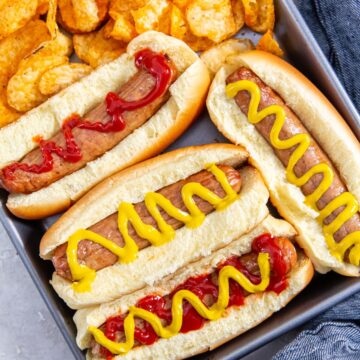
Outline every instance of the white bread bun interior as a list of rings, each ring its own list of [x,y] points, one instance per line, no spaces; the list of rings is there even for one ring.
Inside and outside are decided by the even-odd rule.
[[[200,56],[201,60],[204,62],[208,69],[210,74],[210,77],[213,78],[220,68],[221,68],[228,58],[239,53],[255,49],[253,43],[248,39],[243,39],[233,38],[222,42],[201,53]]]
[[[218,320],[206,322],[201,329],[184,334],[180,334],[168,339],[160,339],[150,346],[143,346],[133,349],[125,355],[115,357],[115,359],[179,359],[195,355],[199,353],[213,349],[255,326],[283,307],[310,282],[313,275],[313,268],[309,259],[302,255],[298,255],[298,265],[290,272],[288,288],[279,295],[273,292],[254,294],[247,297],[243,306],[229,308],[225,316]],[[251,251],[251,242],[258,236],[267,232],[275,236],[280,236],[292,238],[296,233],[290,224],[284,221],[268,216],[264,221],[247,234],[242,236],[227,246],[207,257],[182,269],[172,276],[164,279],[151,287],[147,287],[136,292],[125,296],[113,302],[96,307],[77,311],[75,315],[74,320],[78,330],[77,339],[78,346],[83,350],[90,346],[91,336],[87,330],[90,325],[99,327],[110,317],[124,313],[141,298],[152,294],[167,295],[176,287],[190,277],[207,273],[216,268],[219,263],[234,255],[241,255]],[[99,359],[88,353],[87,358],[92,360]]]
[[[249,68],[282,97],[285,102],[298,116],[320,146],[327,154],[341,175],[351,193],[360,201],[360,145],[344,120],[322,93],[301,73],[286,62],[276,56],[260,51],[252,51],[229,58],[227,62],[218,72],[211,86],[207,101],[207,106],[212,120],[220,131],[230,140],[234,143],[243,145],[249,152],[252,164],[258,168],[269,188],[271,200],[282,216],[296,227],[299,234],[297,240],[312,260],[317,270],[324,273],[332,269],[342,274],[353,276],[359,276],[359,268],[350,264],[340,262],[330,254],[320,224],[316,221],[317,213],[304,204],[305,198],[300,189],[287,181],[284,167],[270,146],[257,130],[254,125],[250,124],[233,99],[228,98],[225,92],[226,78],[242,65]]]
[[[207,215],[202,225],[194,229],[183,227],[177,230],[173,240],[161,246],[150,246],[140,251],[136,260],[128,264],[117,263],[98,272],[91,291],[84,293],[75,292],[72,288],[71,283],[54,273],[51,283],[60,297],[64,299],[68,306],[76,309],[113,300],[123,294],[131,292],[153,283],[189,263],[209,254],[218,248],[226,245],[239,236],[249,231],[265,218],[268,213],[266,204],[268,200],[268,192],[259,174],[254,168],[246,166],[241,169],[242,183],[239,198],[226,208]],[[87,228],[117,211],[119,204],[124,201],[132,203],[142,202],[147,192],[155,191],[203,170],[208,162],[236,166],[243,164],[247,159],[247,154],[243,148],[227,144],[213,144],[186,148],[167,153],[141,163],[114,175],[97,186],[70,209],[50,228],[43,238],[40,245],[40,253],[43,258],[50,259],[54,249],[67,241],[68,237],[78,229]]]
[[[3,150],[0,155],[0,168],[20,159],[37,146],[32,137],[41,134],[45,140],[51,138],[61,127],[63,120],[75,113],[83,115],[104,100],[107,93],[115,90],[128,81],[137,71],[134,62],[134,54],[145,47],[155,51],[168,53],[181,75],[170,87],[170,99],[147,122],[132,133],[112,149],[97,159],[88,163],[85,167],[59,180],[47,187],[28,195],[18,194],[11,194],[6,205],[16,216],[27,219],[37,219],[57,213],[67,208],[93,186],[113,173],[156,154],[165,148],[187,128],[202,108],[210,81],[207,68],[194,52],[183,41],[152,31],[140,35],[129,43],[126,52],[114,61],[95,70],[88,76],[64,90],[0,131],[0,143]]]

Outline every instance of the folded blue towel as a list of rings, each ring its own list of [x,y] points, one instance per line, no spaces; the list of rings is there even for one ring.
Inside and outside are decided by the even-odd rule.
[[[355,105],[360,111],[360,0],[294,0],[307,23],[336,72]],[[360,360],[360,292],[308,323],[303,331],[289,344],[274,356],[272,360]]]
[[[276,355],[272,360],[341,360],[360,360],[360,327],[352,323],[336,322],[331,321],[329,322],[324,322],[319,325],[313,330],[308,330],[301,332],[299,336]]]
[[[293,0],[298,7],[319,44],[322,50],[330,62],[351,98],[358,110],[360,110],[360,33],[359,29],[360,23],[360,0]]]
[[[360,360],[360,292],[345,301],[337,305],[316,318],[310,322],[305,326],[306,330],[302,331],[296,338],[273,357],[273,360]]]

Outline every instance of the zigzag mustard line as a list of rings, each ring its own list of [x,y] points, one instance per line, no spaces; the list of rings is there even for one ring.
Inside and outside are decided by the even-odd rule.
[[[125,243],[124,247],[120,247],[112,241],[100,235],[88,230],[80,229],[68,238],[67,257],[72,276],[75,281],[72,285],[73,289],[78,292],[86,292],[91,290],[91,284],[94,280],[96,276],[96,271],[78,262],[77,251],[79,242],[85,239],[92,241],[101,245],[116,255],[121,262],[127,263],[135,260],[139,248],[128,232],[128,224],[131,223],[137,234],[141,237],[149,241],[153,246],[160,246],[172,240],[175,236],[175,230],[165,221],[160,212],[159,208],[161,208],[172,217],[184,223],[187,228],[195,228],[201,225],[205,218],[205,214],[199,209],[193,198],[195,195],[199,197],[213,205],[218,212],[228,206],[237,199],[239,195],[234,191],[229,183],[225,173],[214,164],[206,166],[207,170],[213,174],[222,187],[226,195],[223,199],[219,197],[201,184],[193,182],[185,184],[182,188],[181,192],[182,198],[187,209],[188,213],[176,208],[169,200],[159,193],[150,192],[145,195],[145,204],[148,211],[155,220],[159,230],[152,226],[144,223],[131,203],[121,202],[118,208],[118,227]]]
[[[124,321],[124,330],[126,341],[122,343],[117,343],[107,338],[101,330],[93,326],[89,326],[88,330],[94,337],[96,342],[108,349],[113,354],[125,354],[134,347],[135,318],[141,318],[150,324],[158,336],[162,338],[169,338],[179,333],[181,329],[183,321],[183,302],[187,300],[203,318],[209,320],[216,320],[220,318],[228,306],[230,294],[229,289],[229,283],[230,279],[235,281],[249,293],[261,292],[265,291],[269,284],[270,280],[270,262],[268,253],[259,253],[258,258],[258,263],[260,270],[262,280],[258,285],[254,285],[248,278],[233,266],[227,265],[220,270],[218,279],[219,289],[218,301],[209,308],[192,292],[188,290],[180,290],[173,296],[171,308],[172,316],[172,320],[171,324],[167,326],[163,326],[158,316],[146,310],[134,306],[129,308],[129,312]]]
[[[290,157],[286,170],[287,179],[291,183],[299,187],[303,186],[312,177],[316,174],[322,174],[323,178],[321,182],[314,192],[305,198],[305,203],[319,213],[318,221],[322,224],[324,236],[330,252],[335,257],[340,261],[344,262],[344,256],[347,250],[351,249],[349,255],[349,262],[356,266],[360,266],[360,231],[356,231],[347,235],[341,242],[337,243],[334,238],[334,234],[355,214],[359,211],[359,207],[357,199],[349,192],[345,192],[335,198],[323,209],[319,210],[316,203],[330,187],[333,181],[334,175],[332,168],[326,163],[320,163],[314,166],[300,177],[296,176],[294,169],[299,160],[304,156],[311,143],[311,139],[309,134],[298,134],[288,139],[280,140],[279,136],[286,119],[285,109],[278,105],[271,105],[258,112],[261,96],[261,91],[258,85],[245,79],[226,85],[226,92],[227,96],[232,98],[236,96],[239,91],[248,91],[251,96],[248,113],[248,121],[253,124],[257,124],[269,115],[275,115],[275,121],[270,133],[270,142],[273,147],[280,150],[284,150],[296,146]],[[323,220],[335,210],[342,206],[346,207],[329,225],[325,225]]]

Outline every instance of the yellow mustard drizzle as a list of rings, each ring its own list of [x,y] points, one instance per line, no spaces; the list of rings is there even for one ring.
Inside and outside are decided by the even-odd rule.
[[[107,338],[103,332],[94,326],[89,326],[88,330],[94,337],[97,343],[109,350],[113,354],[117,355],[126,353],[133,348],[134,344],[135,321],[135,317],[143,319],[150,324],[158,336],[162,338],[169,338],[179,333],[181,329],[183,320],[183,308],[182,304],[184,300],[188,301],[203,318],[209,320],[216,320],[220,318],[228,306],[229,302],[229,280],[233,279],[249,293],[264,292],[268,286],[270,281],[270,262],[268,253],[259,253],[257,261],[259,266],[262,281],[257,285],[253,284],[247,277],[234,267],[229,265],[225,266],[220,270],[218,280],[219,291],[217,301],[209,308],[192,292],[188,290],[180,290],[173,296],[171,309],[172,315],[172,322],[167,326],[163,326],[158,316],[144,309],[133,306],[129,308],[129,312],[124,321],[124,330],[126,341],[122,343],[117,343]]]
[[[303,186],[310,178],[316,174],[322,174],[323,178],[321,182],[314,192],[306,197],[305,203],[319,213],[318,221],[322,224],[325,239],[331,254],[339,260],[343,262],[345,252],[352,247],[349,256],[349,262],[356,266],[360,266],[360,231],[356,231],[347,235],[341,242],[337,243],[334,238],[336,231],[340,229],[343,224],[359,211],[359,206],[357,201],[353,194],[345,192],[336,197],[321,210],[318,209],[316,203],[328,189],[332,183],[334,175],[332,168],[327,163],[320,163],[311,168],[302,177],[297,177],[294,171],[295,165],[302,157],[310,146],[311,140],[309,134],[298,134],[288,139],[282,140],[278,138],[286,118],[285,110],[280,105],[271,105],[258,112],[261,96],[261,91],[258,85],[251,81],[245,79],[226,85],[226,93],[228,97],[232,98],[236,96],[239,91],[248,91],[251,96],[248,113],[248,121],[253,124],[257,124],[269,115],[275,115],[276,119],[270,133],[270,141],[272,146],[277,149],[282,150],[297,146],[291,155],[286,170],[287,179],[291,183],[299,187]],[[324,219],[341,206],[345,206],[345,209],[328,225],[323,224]]]
[[[147,209],[156,222],[159,230],[154,227],[143,222],[131,203],[121,202],[118,208],[118,227],[125,243],[124,247],[121,247],[100,235],[89,230],[79,229],[74,234],[69,237],[67,249],[66,253],[70,270],[74,281],[72,285],[75,292],[86,292],[91,290],[91,284],[94,280],[96,276],[96,271],[78,262],[77,251],[79,242],[85,239],[92,241],[101,245],[116,255],[122,263],[128,263],[136,259],[138,251],[138,247],[135,242],[128,233],[128,224],[130,222],[139,236],[149,241],[152,245],[159,246],[171,241],[175,236],[175,231],[162,217],[158,207],[160,207],[172,217],[184,223],[187,228],[195,228],[201,225],[205,218],[205,214],[199,209],[193,198],[195,195],[207,201],[214,206],[215,210],[219,211],[225,208],[235,201],[239,195],[233,189],[228,181],[225,173],[214,164],[209,164],[205,168],[213,174],[222,187],[225,193],[225,197],[221,198],[199,183],[191,182],[184,185],[181,190],[182,198],[186,207],[189,212],[185,212],[177,208],[167,199],[163,195],[154,192],[150,192],[145,195],[145,204]]]

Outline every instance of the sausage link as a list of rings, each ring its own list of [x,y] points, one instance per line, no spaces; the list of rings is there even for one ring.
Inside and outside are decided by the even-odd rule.
[[[241,67],[227,78],[226,84],[242,80],[249,80],[254,82],[260,87],[261,93],[261,98],[259,106],[259,111],[271,105],[279,105],[285,110],[286,118],[284,125],[279,136],[281,140],[290,138],[297,134],[306,134],[310,135],[311,143],[308,149],[296,165],[294,170],[297,177],[301,176],[314,166],[321,163],[327,163],[332,169],[334,173],[334,178],[330,187],[317,202],[317,206],[321,210],[330,202],[335,198],[347,190],[337,171],[332,164],[330,160],[320,147],[311,136],[295,113],[289,108],[278,94],[268,86],[255,74],[250,70],[244,67]],[[334,239],[338,242],[342,240],[347,234],[360,230],[360,217],[358,212],[345,223],[334,235]],[[270,145],[270,132],[273,126],[276,116],[272,115],[265,118],[254,126]],[[323,174],[315,174],[301,189],[305,196],[313,193],[322,181]],[[247,116],[251,96],[245,91],[241,91],[236,95],[235,100],[241,111]],[[284,150],[280,150],[273,148],[274,152],[285,167],[288,165],[289,159],[296,147]],[[340,207],[324,220],[324,224],[330,224],[336,217],[340,213],[344,210],[344,207]]]
[[[161,189],[157,192],[166,197],[176,207],[184,211],[188,211],[181,197],[181,188],[187,183],[192,182],[196,182],[201,184],[220,197],[224,197],[225,193],[220,184],[212,173],[204,170],[202,171]],[[93,269],[98,270],[112,265],[117,262],[117,256],[97,243],[86,240],[79,242],[78,251],[78,260]],[[119,231],[117,222],[118,214],[115,213],[100,221],[88,229],[114,242],[120,246],[124,246],[124,241]],[[52,259],[57,274],[67,279],[71,279],[71,275],[66,255],[67,242],[57,248]],[[231,167],[220,164],[219,168],[224,171],[231,186],[236,192],[240,192],[241,180],[239,172]],[[157,227],[155,220],[149,213],[143,201],[134,205],[135,209],[144,223]],[[129,233],[136,243],[140,250],[151,245],[148,241],[138,236],[130,223],[129,228]],[[208,214],[214,210],[214,207],[206,201],[194,195],[194,200],[202,212]],[[173,218],[162,209],[160,207],[160,211],[165,221],[175,229],[181,228],[184,224],[178,220]]]
[[[297,260],[297,253],[295,248],[292,242],[288,239],[284,237],[276,237],[274,240],[275,244],[279,247],[280,251],[286,265],[286,273],[288,273],[296,266]],[[258,255],[252,252],[241,256],[240,261],[241,265],[247,269],[252,275],[260,276],[260,272],[259,267],[257,261]]]
[[[17,193],[30,193],[41,189],[85,166],[89,162],[97,158],[111,149],[127,136],[146,122],[170,97],[169,91],[166,91],[163,96],[159,97],[151,103],[136,110],[124,112],[123,116],[126,126],[122,131],[112,132],[106,133],[84,129],[76,128],[72,131],[76,142],[80,149],[82,156],[81,160],[74,163],[68,162],[57,155],[53,153],[53,170],[38,174],[24,171],[19,169],[14,173],[14,178],[10,179],[4,176],[3,172],[0,172],[0,182],[4,188],[10,192]],[[155,78],[150,74],[144,70],[139,70],[134,76],[117,91],[119,97],[127,101],[135,101],[140,99],[147,95],[155,85]],[[111,119],[106,110],[106,104],[104,101],[85,115],[86,120],[90,122],[99,122],[106,123]],[[42,153],[38,147],[24,157],[20,163],[33,164],[38,164],[42,162]],[[65,138],[62,131],[60,131],[49,140],[64,148],[66,147]],[[178,73],[174,65],[170,62],[172,73],[171,83],[175,81],[178,76]]]

